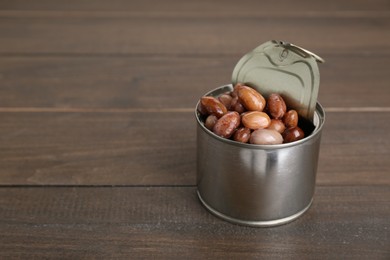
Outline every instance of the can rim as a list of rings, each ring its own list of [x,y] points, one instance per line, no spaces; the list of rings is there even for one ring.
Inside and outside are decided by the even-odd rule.
[[[241,147],[256,149],[260,149],[269,150],[279,149],[299,145],[308,141],[320,134],[322,129],[325,122],[325,113],[324,109],[321,104],[317,100],[316,105],[316,109],[314,115],[313,124],[315,127],[312,133],[308,136],[307,136],[300,140],[288,143],[279,144],[263,145],[244,143],[239,142],[221,137],[215,134],[204,126],[204,124],[200,121],[199,114],[197,110],[200,101],[198,101],[195,108],[195,116],[198,124],[202,129],[204,131],[211,136],[223,142],[233,145]],[[221,93],[228,91],[233,90],[232,84],[227,84],[214,89],[206,93],[204,96],[215,96]]]
[[[197,194],[200,201],[205,207],[207,210],[216,216],[221,218],[222,219],[235,224],[254,227],[272,227],[281,225],[289,223],[295,220],[305,213],[311,206],[313,202],[313,197],[310,201],[303,209],[289,216],[283,218],[270,220],[247,220],[239,219],[232,217],[229,216],[216,210],[207,203],[202,197],[199,190],[197,190]]]

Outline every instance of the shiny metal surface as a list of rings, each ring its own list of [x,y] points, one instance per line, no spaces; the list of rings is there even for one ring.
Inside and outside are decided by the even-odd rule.
[[[302,56],[306,58],[307,57],[312,56],[316,61],[321,63],[325,63],[325,60],[316,54],[303,48],[296,45],[292,44],[288,42],[280,41],[273,40],[273,42],[282,46],[288,49],[290,49]]]
[[[197,193],[200,200],[205,207],[213,214],[225,220],[233,223],[247,226],[262,227],[270,227],[289,223],[289,222],[293,221],[299,217],[307,211],[310,207],[312,203],[312,201],[311,200],[308,206],[299,212],[293,215],[280,219],[275,220],[259,221],[252,221],[244,220],[233,218],[215,210],[204,201],[199,191]]]
[[[296,142],[277,145],[256,145],[239,143],[216,136],[204,126],[198,114],[196,112],[197,126],[197,183],[199,196],[207,208],[217,215],[235,223],[256,226],[269,226],[281,224],[290,221],[304,212],[309,206],[313,198],[315,186],[316,175],[322,128],[325,117],[323,108],[317,103],[313,122],[315,127],[312,133],[303,139]],[[232,85],[226,85],[211,92],[206,95],[217,95],[232,88]]]
[[[266,97],[270,94],[275,92],[281,94],[289,107],[293,107],[303,117],[309,120],[313,120],[319,89],[320,75],[317,62],[325,62],[322,58],[311,52],[293,44],[285,42],[272,40],[265,43],[257,47],[245,55],[239,60],[234,69],[232,75],[232,84],[243,83],[256,89]]]

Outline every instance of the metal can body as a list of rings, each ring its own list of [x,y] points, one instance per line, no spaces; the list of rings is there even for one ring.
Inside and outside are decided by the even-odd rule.
[[[314,129],[310,135],[301,140],[291,143],[276,145],[261,145],[243,144],[219,137],[204,127],[197,113],[197,179],[198,195],[202,203],[214,214],[226,220],[239,224],[254,226],[271,226],[283,224],[293,220],[305,212],[310,206],[314,193],[322,127],[324,123],[325,116],[323,108],[317,103],[316,111],[314,117]],[[227,85],[212,91],[208,95],[218,95],[231,87]]]

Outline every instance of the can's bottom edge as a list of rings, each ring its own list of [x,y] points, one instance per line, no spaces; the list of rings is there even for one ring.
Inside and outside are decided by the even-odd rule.
[[[199,190],[197,191],[198,197],[201,202],[206,208],[209,211],[213,214],[227,221],[232,223],[246,226],[257,227],[270,227],[282,225],[291,222],[299,217],[307,211],[310,207],[313,201],[313,199],[311,199],[310,203],[302,210],[290,216],[283,218],[274,220],[260,221],[243,220],[234,218],[226,215],[214,209],[204,201],[200,194]]]

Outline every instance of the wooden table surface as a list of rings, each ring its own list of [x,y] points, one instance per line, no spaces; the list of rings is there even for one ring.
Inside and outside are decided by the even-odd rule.
[[[390,259],[390,4],[389,0],[267,1],[244,0],[238,1],[124,0],[98,1],[1,0],[0,8],[0,259],[122,259],[141,258],[186,259]],[[326,123],[323,131],[314,203],[307,213],[293,223],[273,228],[253,228],[234,225],[214,217],[200,203],[196,195],[196,135],[193,109],[199,97],[209,90],[230,82],[232,70],[239,58],[258,45],[271,39],[286,40],[309,49],[326,59],[327,63],[320,65],[321,77],[319,100],[326,110]]]

